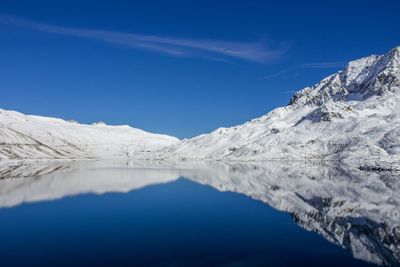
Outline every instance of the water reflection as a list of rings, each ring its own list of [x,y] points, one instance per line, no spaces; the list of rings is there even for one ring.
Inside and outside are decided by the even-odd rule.
[[[312,165],[299,162],[268,162],[247,164],[216,162],[137,162],[133,161],[121,162],[104,161],[90,162],[78,162],[26,163],[0,167],[0,207],[13,207],[24,203],[59,199],[69,196],[87,193],[103,194],[109,192],[127,192],[151,185],[173,182],[182,177],[194,182],[210,186],[220,191],[236,192],[265,203],[278,210],[289,212],[298,225],[308,230],[317,232],[333,243],[348,248],[355,258],[376,264],[398,266],[400,259],[400,178],[398,174],[365,172],[357,169],[324,165]]]

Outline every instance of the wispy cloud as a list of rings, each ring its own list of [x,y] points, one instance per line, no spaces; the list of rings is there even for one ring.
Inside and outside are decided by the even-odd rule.
[[[206,40],[179,38],[154,35],[146,35],[131,33],[91,29],[87,29],[58,26],[24,19],[12,16],[0,16],[0,23],[48,33],[62,35],[91,39],[124,46],[177,57],[199,57],[212,60],[227,61],[227,58],[234,58],[261,63],[270,63],[282,57],[288,51],[288,46],[284,44],[272,47],[263,42],[248,43],[217,40]]]
[[[301,69],[331,69],[329,68],[335,69],[342,68],[345,66],[345,62],[312,62],[310,63],[305,63],[291,67],[266,75],[261,78],[261,80],[266,80],[278,77],[280,77],[293,71]]]
[[[295,68],[289,68],[285,69],[269,74],[262,77],[261,80],[266,80],[274,78],[279,77],[292,71]]]
[[[337,68],[341,68],[345,66],[345,62],[314,62],[310,63],[305,63],[300,65],[301,68]]]
[[[281,92],[284,94],[290,94],[291,95],[297,92],[297,91],[292,90],[289,90]]]

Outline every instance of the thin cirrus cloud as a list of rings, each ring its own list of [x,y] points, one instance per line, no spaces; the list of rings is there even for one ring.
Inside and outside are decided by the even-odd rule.
[[[312,63],[305,63],[301,65],[300,66],[300,67],[305,68],[339,68],[344,67],[345,63],[343,62],[316,62]]]
[[[84,29],[60,26],[53,25],[24,19],[12,16],[0,16],[0,23],[48,33],[90,39],[101,41],[108,43],[154,52],[177,57],[199,57],[212,60],[227,62],[233,58],[260,63],[270,63],[279,59],[284,56],[288,49],[288,45],[282,44],[273,48],[262,42],[252,43],[235,42],[216,40],[206,40],[178,38],[154,35],[146,35],[130,33],[91,29]]]
[[[345,62],[312,62],[310,63],[305,63],[288,68],[269,74],[262,77],[261,80],[267,80],[279,77],[290,73],[296,70],[303,69],[334,69],[341,68],[345,66]]]

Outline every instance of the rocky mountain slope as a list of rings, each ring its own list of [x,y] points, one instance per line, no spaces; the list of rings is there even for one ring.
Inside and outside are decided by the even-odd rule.
[[[0,159],[59,159],[72,158],[76,159],[91,158],[104,158],[129,157],[155,150],[178,142],[179,139],[165,135],[154,134],[126,126],[108,126],[103,123],[88,125],[65,121],[60,119],[37,116],[27,115],[12,111],[0,110]]]
[[[241,125],[229,128],[220,128],[211,133],[188,139],[164,149],[158,156],[162,158],[175,157],[186,158],[242,160],[261,160],[284,159],[302,160],[306,159],[353,160],[362,160],[388,162],[399,162],[400,158],[400,47],[396,47],[382,56],[374,55],[350,62],[345,69],[324,79],[314,86],[305,88],[294,95],[287,106],[278,108],[263,116]]]

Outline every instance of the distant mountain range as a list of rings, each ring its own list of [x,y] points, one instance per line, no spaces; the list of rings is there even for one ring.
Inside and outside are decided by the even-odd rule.
[[[265,160],[312,160],[361,161],[375,162],[364,167],[377,166],[372,168],[393,168],[393,162],[400,162],[400,46],[383,55],[374,55],[350,62],[344,70],[329,76],[314,86],[302,89],[293,96],[287,106],[275,109],[264,116],[234,127],[218,129],[211,133],[180,141],[173,137],[148,133],[128,126],[86,125],[56,119],[25,115],[11,111],[0,110],[0,158],[11,159],[66,158],[110,158],[119,157],[197,159],[254,161]]]

